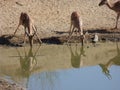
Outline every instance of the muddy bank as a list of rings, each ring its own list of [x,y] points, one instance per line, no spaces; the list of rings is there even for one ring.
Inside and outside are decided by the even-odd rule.
[[[84,32],[88,32],[88,35],[86,35],[88,43],[89,42],[91,42],[93,37],[94,37],[94,34],[97,33],[99,37],[99,41],[111,41],[113,42],[117,40],[118,41],[120,41],[120,31],[118,30],[114,30],[110,31],[112,30],[101,29],[98,29],[94,30],[88,30]],[[53,37],[52,35],[48,37],[49,36],[42,38],[41,37],[41,41],[46,44],[63,44],[67,42],[68,38],[68,32],[54,31]],[[15,46],[22,46],[24,45],[23,36],[24,35],[15,36],[8,34],[10,35],[4,35],[0,36],[0,45]],[[69,42],[70,43],[77,43],[81,42],[80,38],[78,35],[77,37],[75,33],[74,33],[71,38]],[[34,38],[34,44],[37,44],[38,42],[37,38],[35,36]],[[28,44],[29,43],[28,39],[26,39],[26,43]]]
[[[14,83],[11,83],[8,81],[0,78],[0,90],[26,90],[26,89]]]

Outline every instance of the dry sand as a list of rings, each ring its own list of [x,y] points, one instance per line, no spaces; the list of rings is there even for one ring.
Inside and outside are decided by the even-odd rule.
[[[26,12],[31,15],[31,16],[34,20],[35,25],[36,25],[41,36],[42,37],[49,36],[54,34],[53,31],[68,31],[70,26],[70,16],[73,11],[78,11],[83,20],[83,26],[84,30],[91,30],[107,28],[113,28],[115,24],[116,13],[115,12],[111,10],[106,6],[99,7],[98,5],[100,1],[101,0],[0,0],[0,35],[7,34],[13,34],[13,33],[16,28],[19,21],[19,17],[21,12]],[[17,33],[19,36],[19,34],[23,34],[23,28],[22,25]]]

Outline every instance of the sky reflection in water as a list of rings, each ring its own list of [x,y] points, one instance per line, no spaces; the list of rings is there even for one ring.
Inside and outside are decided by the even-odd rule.
[[[0,62],[1,60],[0,67],[0,77],[4,77],[8,76],[12,80],[17,82],[27,87],[28,90],[120,90],[120,85],[119,87],[120,79],[120,44],[116,43],[104,43],[106,44],[100,44],[99,46],[95,47],[90,46],[90,48],[72,45],[73,46],[52,45],[37,47],[32,49],[27,47],[25,48],[20,48],[16,49],[12,48],[6,49],[2,48],[1,47],[2,51],[0,51]],[[12,56],[13,57],[8,57],[8,56]]]
[[[120,67],[118,66],[112,66],[110,69],[110,73],[112,78],[110,79],[109,79],[101,72],[101,68],[98,66],[91,66],[93,67],[88,67],[76,69],[62,70],[57,71],[53,72],[45,72],[37,74],[32,75],[29,79],[28,88],[28,90],[120,90],[120,85],[119,87],[120,79]]]

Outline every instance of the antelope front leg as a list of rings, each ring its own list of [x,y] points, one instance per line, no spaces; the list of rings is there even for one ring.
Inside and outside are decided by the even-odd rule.
[[[83,35],[83,26],[82,28],[83,24],[82,19],[80,19],[80,22],[78,30],[79,28],[79,34],[80,36]]]
[[[74,31],[75,27],[73,27],[72,31],[70,33],[67,43],[68,43],[71,38],[72,35]]]
[[[26,36],[27,34],[26,30],[26,26],[24,29],[25,33],[24,31],[24,35],[23,42],[25,46],[26,43]]]
[[[24,38],[23,43],[25,46],[26,42],[26,31],[24,34]]]
[[[70,29],[68,33],[69,33],[69,37],[71,33],[72,24],[72,20],[71,22]]]
[[[32,26],[33,30],[34,30],[34,34],[35,34],[39,42],[39,44],[42,44],[41,38],[40,40],[39,37],[37,33],[37,28],[34,26]]]
[[[33,43],[33,36],[29,36],[28,39],[29,37],[29,42],[32,49]]]
[[[85,35],[83,34],[82,25],[79,29],[79,32],[81,44],[83,47],[84,43]]]
[[[14,33],[14,37],[16,33],[20,25],[21,24],[19,24],[16,29]]]
[[[82,21],[83,20],[79,20],[82,22],[80,22],[79,33],[81,41],[82,47],[84,44],[85,35],[83,34]]]

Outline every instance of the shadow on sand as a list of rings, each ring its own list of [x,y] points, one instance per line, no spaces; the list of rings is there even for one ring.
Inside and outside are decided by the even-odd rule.
[[[17,48],[17,46],[21,47],[23,45],[20,45],[21,42],[22,41],[17,39],[15,40],[19,42],[17,43],[18,42],[14,43],[15,42],[11,40],[16,37],[12,36],[13,35],[3,35],[1,36],[0,37],[0,45],[12,46],[16,46]]]
[[[84,35],[87,31],[89,35],[88,41],[89,40],[91,40],[92,39],[94,34],[97,33],[98,33],[99,37],[100,40],[103,41],[101,40],[115,41],[115,40],[120,41],[120,30],[116,30],[102,29],[92,29],[90,30],[85,30],[84,33]],[[41,39],[42,42],[48,44],[61,44],[66,43],[68,39],[68,34],[69,36],[68,32],[64,31],[66,32],[62,31],[55,31],[53,32],[57,35],[55,36],[53,36],[42,38]],[[23,46],[23,37],[21,36],[3,35],[1,36],[0,37],[0,45],[15,46],[15,47],[19,46],[17,47]],[[74,34],[71,38],[70,43],[80,43],[80,37],[75,35]],[[38,43],[37,41],[39,40],[35,39],[34,38],[34,43]]]

